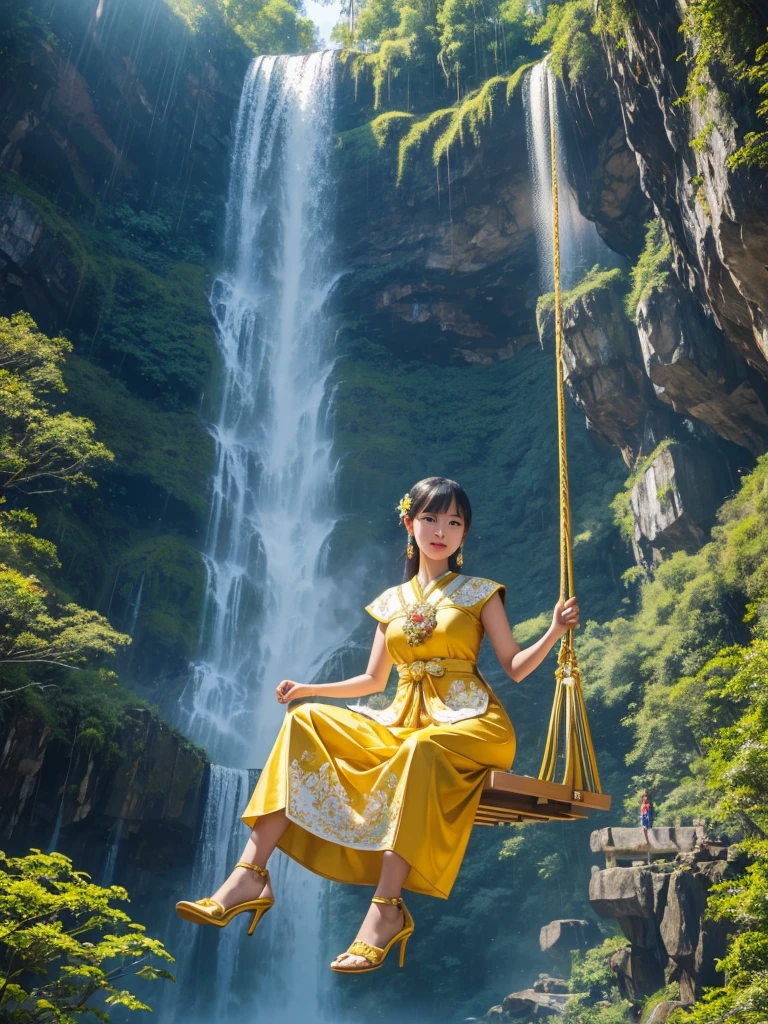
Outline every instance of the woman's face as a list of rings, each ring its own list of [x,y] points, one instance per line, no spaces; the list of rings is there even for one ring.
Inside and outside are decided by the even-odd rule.
[[[440,513],[423,511],[416,514],[414,518],[405,517],[405,525],[414,535],[416,543],[421,552],[429,558],[435,560],[447,559],[455,553],[464,540],[465,534],[464,520],[458,513],[454,498],[448,512]]]

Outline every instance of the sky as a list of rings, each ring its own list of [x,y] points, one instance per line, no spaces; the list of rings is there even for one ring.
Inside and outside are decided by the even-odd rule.
[[[318,26],[321,39],[323,39],[327,45],[330,45],[330,34],[340,15],[341,3],[337,2],[332,3],[326,6],[311,0],[305,0],[305,7],[307,15]]]

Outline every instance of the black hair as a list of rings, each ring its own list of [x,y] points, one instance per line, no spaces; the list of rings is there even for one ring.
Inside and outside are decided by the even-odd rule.
[[[455,499],[457,512],[464,520],[465,533],[470,529],[472,515],[471,505],[467,494],[457,481],[444,477],[435,476],[425,478],[414,484],[408,493],[411,500],[411,504],[407,514],[412,519],[422,512],[443,513],[448,511]],[[414,554],[412,558],[408,558],[406,553],[403,581],[407,582],[417,574],[419,566],[419,548],[413,541]],[[456,552],[449,557],[448,564],[449,570],[456,572],[462,571],[456,563]]]

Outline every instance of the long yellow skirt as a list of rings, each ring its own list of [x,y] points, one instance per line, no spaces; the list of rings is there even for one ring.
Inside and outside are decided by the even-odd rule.
[[[284,809],[291,823],[279,843],[280,849],[313,872],[341,883],[377,885],[384,851],[394,850],[412,866],[404,888],[447,899],[461,865],[488,769],[510,769],[516,748],[515,732],[503,707],[493,697],[484,715],[450,724],[433,724],[417,729],[387,728],[357,712],[332,705],[306,703],[290,708],[242,818],[251,827],[261,816]]]

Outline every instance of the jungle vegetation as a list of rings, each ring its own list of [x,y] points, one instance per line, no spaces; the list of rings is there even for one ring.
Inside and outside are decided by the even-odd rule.
[[[27,199],[43,220],[82,284],[66,338],[46,337],[25,314],[0,322],[0,607],[4,689],[30,686],[2,704],[5,716],[29,710],[70,740],[76,727],[84,743],[115,752],[124,707],[136,705],[129,672],[115,670],[126,635],[88,604],[108,609],[111,589],[122,616],[145,573],[148,598],[140,622],[144,647],[183,665],[194,645],[203,579],[195,537],[204,521],[211,449],[196,406],[215,361],[205,292],[218,208],[205,195],[190,193],[182,221],[176,196],[165,195],[151,214],[129,189],[87,217],[58,203],[54,188],[8,175],[2,186]],[[768,846],[768,707],[764,683],[768,670],[768,463],[765,456],[725,503],[711,541],[693,556],[678,551],[647,577],[616,538],[628,528],[628,489],[617,465],[596,464],[576,482],[577,577],[589,616],[577,641],[604,784],[625,822],[634,824],[639,791],[651,789],[661,824],[702,819],[740,842],[752,861],[744,876],[715,893],[710,912],[732,921],[737,933],[725,964],[728,982],[685,1019],[700,1024],[722,1017],[738,1024],[760,1024],[768,1013]],[[360,75],[371,74],[382,113],[342,141],[354,155],[362,145],[372,157],[392,160],[394,181],[417,159],[436,160],[448,145],[474,143],[491,123],[494,104],[510,101],[524,66],[550,49],[555,70],[569,86],[603,70],[599,32],[623,45],[632,27],[632,0],[603,3],[596,21],[591,0],[547,4],[543,15],[521,0],[422,4],[400,0],[373,0],[358,7],[340,32]],[[420,906],[421,924],[436,940],[417,965],[424,989],[470,1012],[484,1011],[499,996],[494,977],[531,942],[530,921],[586,914],[587,828],[529,828],[502,840],[491,829],[474,835],[450,913]],[[541,630],[555,570],[553,533],[546,528],[554,499],[542,472],[551,453],[542,439],[551,428],[544,381],[531,349],[497,369],[490,389],[481,367],[449,368],[442,379],[457,408],[460,440],[435,434],[430,443],[451,451],[488,509],[485,532],[519,499],[500,557],[519,582],[509,604],[518,640],[528,642]],[[349,508],[367,491],[380,506],[401,491],[402,452],[410,441],[412,409],[430,392],[431,368],[393,358],[383,338],[365,338],[352,320],[340,328],[351,340],[339,369],[338,445],[348,456]],[[764,27],[750,20],[755,6],[743,0],[691,0],[682,38],[692,86],[684,102],[694,103],[711,64],[731,84],[766,86]],[[281,0],[234,4],[215,4],[254,50],[311,49],[300,8]],[[569,1009],[572,1023],[619,1024],[628,1012],[611,989],[604,945],[575,966],[575,980],[608,995],[610,1006]],[[667,277],[668,244],[654,221],[631,279],[630,306]],[[534,738],[520,756],[526,770],[537,771],[535,727],[550,696],[544,669],[540,690],[519,697],[519,720]],[[0,23],[0,46],[30,45],[41,25],[32,16]],[[735,164],[766,162],[765,134],[756,134],[732,159]],[[209,4],[172,0],[198,32]],[[500,413],[517,387],[527,399],[526,418]],[[41,438],[54,440],[60,459],[40,475]],[[462,964],[477,983],[470,994],[449,944],[463,935]],[[45,494],[24,492],[24,473],[44,482]],[[361,543],[363,527],[352,524],[347,540]],[[508,482],[496,492],[484,482],[485,475]],[[36,657],[42,650],[66,664],[51,665]],[[722,18],[724,4],[746,19]],[[413,473],[429,469],[414,452]],[[402,992],[409,979],[397,977],[392,991]],[[495,929],[495,945],[487,946],[489,920]],[[29,14],[31,4],[1,8]]]
[[[0,1016],[6,1024],[71,1024],[87,1016],[108,1024],[112,1008],[151,1011],[150,1007],[124,986],[130,978],[175,980],[161,964],[174,961],[161,942],[145,934],[145,929],[114,903],[127,901],[129,895],[122,886],[102,887],[93,883],[85,873],[75,870],[70,859],[57,852],[47,854],[35,849],[23,857],[9,857],[0,851]]]

